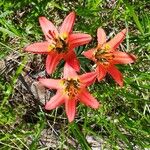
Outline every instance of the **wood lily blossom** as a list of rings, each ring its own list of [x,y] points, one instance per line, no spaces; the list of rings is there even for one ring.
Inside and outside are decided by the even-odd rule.
[[[50,89],[55,89],[57,90],[56,95],[51,98],[49,102],[46,103],[45,108],[47,110],[51,110],[65,103],[65,108],[66,112],[69,122],[71,122],[73,121],[75,117],[76,107],[77,102],[79,101],[87,106],[89,106],[95,109],[97,109],[99,108],[99,104],[97,100],[90,94],[86,88],[86,87],[90,85],[95,81],[96,77],[96,73],[94,72],[86,73],[82,75],[77,75],[76,71],[67,63],[66,63],[64,67],[64,76],[63,78],[58,80],[54,79],[48,79],[40,78],[39,81],[41,84]]]
[[[39,22],[45,36],[46,40],[47,41],[42,42],[34,43],[30,45],[25,48],[25,51],[40,54],[46,54],[48,55],[46,59],[46,70],[48,74],[51,74],[55,69],[61,59],[63,59],[71,66],[77,71],[81,70],[80,69],[79,63],[76,57],[74,50],[75,47],[89,43],[91,40],[91,36],[87,34],[79,33],[72,33],[72,29],[75,21],[75,13],[73,12],[71,12],[64,20],[61,26],[60,26],[58,30],[57,29],[53,24],[53,23],[48,20],[44,17],[39,17]]]
[[[97,33],[98,43],[97,47],[89,50],[83,53],[84,56],[92,60],[96,63],[96,69],[97,77],[99,81],[103,79],[105,77],[106,73],[109,73],[116,82],[121,86],[123,86],[123,78],[122,74],[117,68],[115,65],[118,64],[127,64],[132,63],[135,61],[136,57],[132,54],[128,54],[124,52],[122,52],[117,49],[119,46],[119,45],[124,39],[126,35],[126,29],[124,29],[119,33],[112,39],[110,41],[106,42],[106,35],[105,31],[101,28],[98,28]]]

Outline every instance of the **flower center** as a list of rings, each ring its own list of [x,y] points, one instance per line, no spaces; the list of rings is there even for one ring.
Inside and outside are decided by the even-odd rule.
[[[100,46],[99,45],[94,55],[96,60],[104,65],[108,65],[109,63],[114,57],[113,53],[109,51],[110,49],[110,47],[107,43],[104,47]]]
[[[75,98],[76,96],[79,92],[80,87],[80,83],[79,79],[74,79],[70,78],[72,79],[67,79],[63,81],[64,89],[65,94],[67,94],[69,98]]]
[[[56,38],[56,35],[55,35],[50,32],[50,34],[53,38],[53,44],[50,44],[48,48],[48,52],[49,51],[53,50],[60,54],[61,53],[66,53],[68,49],[68,40],[67,42],[68,35],[65,33],[62,34],[57,36]]]

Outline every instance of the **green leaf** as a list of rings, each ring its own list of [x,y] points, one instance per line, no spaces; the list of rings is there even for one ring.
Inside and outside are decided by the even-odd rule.
[[[75,123],[71,123],[70,125],[70,129],[75,137],[78,141],[82,149],[83,150],[91,150],[91,149],[86,139],[83,134],[80,130],[77,124]]]
[[[135,22],[137,27],[142,34],[144,35],[144,32],[141,24],[139,20],[138,16],[134,10],[133,6],[131,5],[126,1],[126,3],[125,1],[126,5],[129,10],[130,14],[133,18],[134,22]]]

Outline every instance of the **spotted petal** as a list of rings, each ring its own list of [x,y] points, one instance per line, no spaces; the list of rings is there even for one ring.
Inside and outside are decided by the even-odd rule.
[[[49,40],[49,38],[53,39],[53,36],[57,36],[58,34],[58,32],[56,28],[51,21],[50,22],[47,18],[43,17],[39,17],[39,22],[43,32],[47,40]]]
[[[132,63],[136,60],[136,56],[134,56],[134,55],[119,51],[114,51],[113,56],[114,54],[114,56],[113,60],[115,64],[127,64]]]
[[[97,74],[95,73],[97,72],[89,72],[91,73],[86,73],[82,75],[80,75],[80,81],[84,84],[86,85],[84,86],[89,86],[95,82]]]
[[[55,109],[55,108],[60,106],[61,105],[65,102],[64,99],[63,94],[62,96],[62,92],[61,94],[58,90],[56,94],[57,95],[55,95],[50,99],[51,100],[47,102],[45,106],[46,111],[47,110],[50,110]]]
[[[65,63],[64,70],[64,78],[72,78],[77,76],[77,74],[75,70],[76,69],[74,69],[67,63]]]
[[[123,77],[121,72],[113,65],[112,65],[108,68],[107,72],[108,70],[108,72],[118,84],[122,87],[123,85]]]
[[[80,71],[80,65],[75,53],[72,49],[64,58],[67,63],[78,72]]]
[[[91,107],[95,109],[98,109],[99,107],[99,103],[85,88],[81,94],[80,93],[79,100],[87,106]]]
[[[91,60],[96,61],[94,56],[95,48],[91,49],[82,53],[85,57]]]
[[[73,31],[72,30],[75,20],[75,12],[71,12],[64,20],[60,28],[60,32],[61,34],[65,33],[69,34]]]
[[[48,74],[54,73],[53,72],[56,68],[56,67],[62,58],[59,54],[55,53],[51,53],[53,54],[47,56],[46,61],[46,70]]]
[[[97,33],[97,39],[98,37],[97,41],[98,39],[98,44],[100,45],[104,45],[102,44],[106,43],[106,35],[105,31],[101,28],[98,28]]]
[[[76,34],[72,34],[69,36],[69,40],[70,46],[71,48],[75,48],[75,47],[83,45],[89,43],[92,39],[92,38],[89,34],[75,33]]]
[[[53,79],[49,79],[39,78],[39,82],[44,86],[50,89],[59,89],[60,88],[60,84],[61,80]]]
[[[113,50],[117,49],[120,44],[124,39],[126,35],[127,30],[125,29],[122,30],[122,31],[118,33],[115,37],[108,42],[107,41],[108,46],[109,44],[112,50]]]
[[[49,42],[37,42],[39,43],[34,43],[26,47],[25,48],[24,50],[28,52],[30,52],[40,54],[47,54],[48,52],[48,50]]]
[[[66,99],[65,102],[65,108],[66,112],[69,122],[72,122],[74,120],[76,111],[76,100],[74,99]]]
[[[101,64],[99,64],[96,69],[97,77],[98,81],[102,80],[106,75],[107,71],[107,69]]]

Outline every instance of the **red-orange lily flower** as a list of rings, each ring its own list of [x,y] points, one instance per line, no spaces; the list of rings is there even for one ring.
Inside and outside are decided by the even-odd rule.
[[[48,79],[40,78],[39,80],[41,84],[50,89],[57,89],[56,95],[51,98],[49,102],[46,103],[45,108],[47,110],[51,110],[65,103],[65,108],[66,112],[69,122],[71,122],[73,121],[75,117],[76,107],[77,102],[79,101],[86,105],[87,106],[89,106],[95,109],[98,109],[99,105],[98,101],[90,94],[86,88],[86,87],[90,85],[95,81],[96,77],[96,73],[94,72],[86,73],[82,75],[77,75],[76,71],[67,63],[66,63],[64,67],[64,77],[61,79]]]
[[[123,78],[122,74],[117,68],[115,65],[118,64],[127,64],[132,63],[135,61],[136,57],[132,54],[128,54],[124,52],[122,52],[117,49],[119,45],[124,39],[126,35],[126,29],[124,29],[119,33],[112,39],[110,41],[106,42],[106,35],[105,31],[101,28],[98,28],[97,33],[98,40],[98,44],[96,48],[91,49],[83,53],[84,56],[92,60],[96,63],[96,70],[98,81],[102,80],[105,77],[106,73],[109,73],[117,83],[121,86],[123,86]]]
[[[75,21],[75,13],[73,12],[71,12],[64,20],[61,26],[60,26],[58,30],[56,28],[53,24],[53,23],[48,20],[44,17],[39,17],[39,22],[45,36],[46,40],[47,41],[42,42],[34,43],[30,45],[25,48],[25,51],[41,54],[46,54],[48,55],[46,61],[46,70],[48,74],[51,74],[55,69],[61,59],[63,59],[77,71],[79,71],[80,67],[79,68],[79,63],[76,57],[74,50],[75,47],[89,43],[90,40],[91,42],[91,36],[87,34],[77,33],[72,33],[72,29]]]

